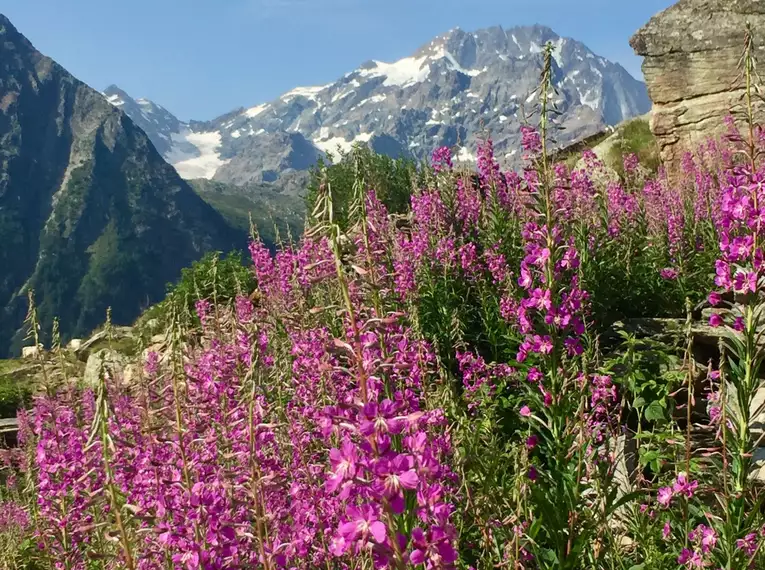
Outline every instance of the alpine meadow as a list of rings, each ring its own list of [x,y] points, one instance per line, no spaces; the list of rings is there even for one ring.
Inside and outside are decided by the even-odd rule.
[[[243,107],[211,121],[181,121],[165,108],[112,85],[100,94],[34,48],[0,15],[0,351],[0,451],[0,570],[408,570],[740,570],[765,568],[765,130],[761,56],[765,41],[765,0],[681,0],[652,18],[629,42],[643,60],[644,84],[587,47],[544,26],[449,31],[394,64],[373,60],[326,86],[298,88],[258,107]]]

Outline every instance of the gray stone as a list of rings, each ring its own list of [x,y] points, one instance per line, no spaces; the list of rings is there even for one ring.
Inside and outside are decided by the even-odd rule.
[[[637,54],[644,57],[643,71],[654,106],[651,128],[658,140],[662,159],[671,177],[680,175],[683,154],[708,138],[720,134],[724,127],[724,119],[736,105],[740,106],[744,83],[738,67],[744,48],[745,26],[749,21],[754,29],[757,55],[761,56],[765,43],[765,0],[682,0],[655,16],[633,36],[630,43]],[[763,104],[756,101],[757,116],[762,116]]]
[[[40,346],[27,346],[22,348],[22,358],[29,359],[35,359],[39,357],[42,351]]]
[[[105,348],[92,353],[88,358],[83,376],[83,381],[86,386],[95,387],[99,385],[102,374],[106,374],[109,379],[122,379],[126,368],[128,364],[128,359],[123,355],[111,349]]]

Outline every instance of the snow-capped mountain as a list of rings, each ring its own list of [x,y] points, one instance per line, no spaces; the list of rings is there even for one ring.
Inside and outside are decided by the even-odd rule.
[[[511,28],[494,27],[470,33],[457,28],[436,38],[410,56],[395,62],[369,61],[329,85],[295,88],[273,101],[236,110],[211,121],[183,123],[159,105],[143,99],[134,100],[114,86],[104,92],[110,102],[121,107],[148,134],[161,154],[186,178],[204,178],[239,184],[255,181],[276,181],[284,171],[308,169],[320,155],[350,148],[353,143],[367,143],[380,153],[424,157],[439,145],[459,146],[458,159],[474,162],[476,140],[491,134],[497,156],[511,167],[519,160],[520,126],[532,110],[543,61],[543,47],[548,41],[554,43],[554,77],[558,92],[555,102],[564,128],[557,136],[559,145],[571,142],[648,111],[651,105],[644,84],[631,77],[624,68],[592,53],[585,45],[542,26]]]

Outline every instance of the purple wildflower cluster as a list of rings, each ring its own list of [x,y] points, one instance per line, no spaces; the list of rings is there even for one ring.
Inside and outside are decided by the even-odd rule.
[[[651,295],[689,293],[707,268],[715,272],[712,325],[728,324],[741,338],[758,332],[753,301],[762,289],[763,176],[758,170],[726,167],[734,155],[710,143],[685,161],[686,179],[678,186],[661,175],[649,181],[635,154],[624,157],[622,174],[614,178],[594,153],[586,152],[578,168],[542,161],[543,133],[524,127],[521,142],[528,169],[503,173],[490,140],[478,145],[476,178],[455,171],[449,148],[436,149],[425,187],[413,192],[409,215],[395,220],[372,188],[354,205],[350,229],[340,238],[319,228],[273,254],[258,240],[249,244],[258,295],[238,294],[229,304],[200,299],[194,303],[200,326],[173,343],[145,351],[135,385],[127,385],[105,368],[98,389],[68,382],[36,399],[28,419],[22,418],[21,448],[0,454],[0,536],[31,535],[39,556],[57,569],[80,570],[97,560],[106,568],[156,569],[449,569],[453,568],[632,567],[658,560],[656,567],[718,568],[724,555],[742,568],[762,559],[762,521],[724,529],[707,494],[715,478],[702,472],[688,442],[685,471],[666,467],[680,446],[675,424],[645,445],[638,457],[656,471],[636,480],[651,499],[638,506],[616,481],[630,393],[642,373],[599,352],[598,294],[629,303],[621,278],[648,285]],[[702,457],[731,461],[736,513],[745,513],[753,436],[725,407],[723,367],[712,372],[709,414],[716,447]],[[646,380],[657,391],[665,378]],[[622,515],[634,505],[634,521]]]

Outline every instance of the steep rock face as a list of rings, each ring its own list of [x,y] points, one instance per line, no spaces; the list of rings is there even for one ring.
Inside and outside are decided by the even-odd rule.
[[[237,236],[216,212],[201,199],[162,158],[144,133],[121,111],[108,103],[101,94],[77,80],[52,60],[41,54],[0,14],[0,245],[0,354],[10,350],[17,352],[21,337],[19,330],[25,316],[27,290],[34,289],[43,330],[49,330],[54,316],[60,317],[63,336],[85,332],[104,320],[106,308],[111,306],[114,322],[129,323],[142,307],[162,297],[166,283],[177,278],[181,269],[210,249],[229,249]]]
[[[707,138],[720,132],[724,127],[724,118],[740,106],[744,86],[738,65],[744,49],[745,28],[747,21],[751,23],[755,31],[765,29],[765,0],[682,0],[655,16],[635,34],[630,43],[637,54],[644,57],[643,70],[654,108],[651,127],[659,142],[663,162],[672,174],[679,173],[683,154]],[[758,54],[765,45],[765,37],[761,35],[754,40],[758,42]],[[760,113],[763,105],[758,104]]]
[[[594,54],[582,42],[562,37],[544,26],[517,27],[506,30],[498,26],[471,32],[455,29],[434,39],[410,56],[392,63],[369,61],[334,82],[323,86],[295,88],[275,100],[249,108],[239,109],[211,121],[176,125],[164,115],[164,110],[139,99],[131,104],[127,95],[110,87],[106,95],[148,129],[147,133],[159,148],[165,148],[168,140],[173,144],[163,154],[184,178],[204,178],[235,184],[276,180],[284,173],[305,169],[320,155],[349,149],[353,143],[366,143],[379,152],[393,156],[427,157],[438,145],[459,146],[458,158],[467,163],[476,161],[476,142],[491,133],[498,159],[507,167],[519,164],[520,127],[536,101],[533,93],[539,82],[543,59],[543,46],[549,41],[555,46],[553,67],[558,94],[555,102],[561,113],[559,120],[565,128],[557,137],[562,146],[651,109],[645,86],[630,76],[622,67]]]

